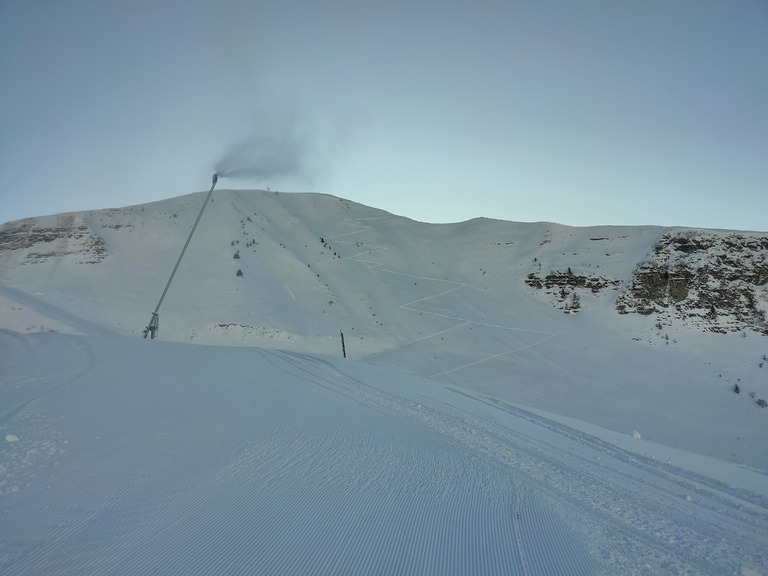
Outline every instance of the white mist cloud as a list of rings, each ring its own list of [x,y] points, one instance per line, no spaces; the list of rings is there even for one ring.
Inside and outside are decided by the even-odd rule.
[[[313,168],[313,161],[315,154],[312,133],[307,121],[300,121],[295,113],[276,113],[269,115],[262,113],[257,118],[249,132],[243,139],[230,146],[215,165],[215,169],[220,177],[251,180],[255,182],[263,182],[273,178],[291,177],[304,180],[312,178]]]

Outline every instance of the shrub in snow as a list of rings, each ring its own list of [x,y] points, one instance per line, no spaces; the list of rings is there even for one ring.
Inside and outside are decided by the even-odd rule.
[[[738,394],[739,392],[740,394],[740,389],[738,385],[739,384],[734,384],[733,389],[734,392]]]
[[[239,277],[243,277],[243,273],[241,269],[238,269],[236,273],[236,276]]]
[[[764,399],[761,398],[756,400],[757,405],[764,408],[768,405]]]

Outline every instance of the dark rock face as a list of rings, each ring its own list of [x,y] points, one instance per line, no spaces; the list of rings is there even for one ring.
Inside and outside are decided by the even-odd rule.
[[[541,290],[553,296],[553,305],[567,313],[577,312],[581,307],[581,300],[577,289],[587,290],[596,295],[605,289],[618,287],[621,281],[597,276],[576,275],[569,268],[567,272],[553,271],[543,278],[534,273],[529,274],[525,281],[528,286]]]
[[[43,262],[50,258],[66,256],[75,256],[78,263],[93,264],[103,261],[111,253],[103,239],[91,231],[86,225],[76,225],[72,222],[64,222],[62,226],[56,227],[43,227],[37,226],[35,220],[29,219],[5,226],[0,231],[0,252],[11,251],[18,251],[24,255],[21,264],[30,264]]]
[[[651,258],[638,267],[626,291],[617,299],[616,308],[620,314],[637,313],[646,315],[658,314],[661,320],[676,320],[698,326],[705,331],[724,332],[752,330],[768,335],[766,312],[768,305],[768,234],[730,233],[710,231],[679,231],[665,234],[655,248]]]

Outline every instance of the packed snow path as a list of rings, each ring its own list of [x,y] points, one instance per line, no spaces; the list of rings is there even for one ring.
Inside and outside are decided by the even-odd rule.
[[[763,473],[638,441],[636,449],[505,402],[390,369],[320,357],[244,348],[205,347],[118,337],[88,337],[0,332],[0,571],[4,574],[521,574],[765,574],[768,570],[768,479]]]

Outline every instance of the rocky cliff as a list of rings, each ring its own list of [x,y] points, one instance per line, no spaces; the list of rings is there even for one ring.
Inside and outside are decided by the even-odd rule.
[[[637,266],[628,278],[612,277],[579,271],[552,269],[545,276],[540,272],[529,273],[524,282],[535,292],[548,295],[553,306],[570,314],[582,309],[584,296],[616,293],[615,309],[620,314],[637,314],[656,317],[658,327],[675,324],[707,331],[723,333],[752,330],[768,336],[768,234],[703,230],[679,229],[665,233],[652,249],[648,258]],[[581,254],[572,253],[575,268]]]
[[[557,270],[552,271],[546,276],[542,277],[534,273],[530,273],[525,280],[527,285],[538,290],[543,290],[550,295],[553,306],[562,310],[566,313],[577,313],[581,307],[581,301],[580,292],[586,292],[594,294],[598,294],[608,289],[615,289],[621,284],[621,280],[608,278],[598,275],[589,275],[575,274],[569,267],[565,273]]]
[[[697,326],[704,330],[722,333],[736,331],[752,330],[768,335],[766,316],[768,309],[768,235],[756,233],[731,233],[712,231],[687,230],[666,233],[655,247],[649,259],[638,266],[626,290],[617,298],[616,309],[621,314],[657,315],[660,325],[675,321]]]
[[[87,226],[77,221],[75,214],[69,213],[64,215],[27,219],[5,224],[0,231],[0,254],[9,254],[14,253],[20,255],[18,261],[19,265],[42,263],[54,258],[69,257],[74,258],[74,262],[82,264],[97,264],[111,254],[104,241]]]

